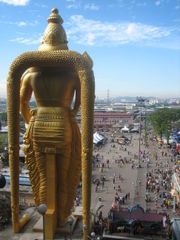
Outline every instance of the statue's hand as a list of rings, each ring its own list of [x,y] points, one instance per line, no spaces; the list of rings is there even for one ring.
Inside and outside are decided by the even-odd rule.
[[[37,109],[31,109],[30,112],[31,117],[29,122],[27,123],[26,121],[25,125],[25,128],[28,129],[31,123],[34,122],[35,118],[37,114]]]
[[[30,112],[31,116],[36,116],[37,114],[37,109],[31,109]]]

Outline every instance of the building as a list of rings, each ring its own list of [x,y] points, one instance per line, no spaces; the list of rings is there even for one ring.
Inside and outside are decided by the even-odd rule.
[[[115,126],[119,127],[123,127],[124,125],[128,125],[128,126],[133,124],[133,115],[129,113],[125,112],[94,112],[94,126],[97,127],[107,127],[105,126],[111,127]]]

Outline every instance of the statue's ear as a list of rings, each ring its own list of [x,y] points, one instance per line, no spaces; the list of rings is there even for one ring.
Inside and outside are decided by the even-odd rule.
[[[85,60],[88,64],[91,69],[93,68],[93,62],[91,58],[86,51],[83,53],[83,56]]]

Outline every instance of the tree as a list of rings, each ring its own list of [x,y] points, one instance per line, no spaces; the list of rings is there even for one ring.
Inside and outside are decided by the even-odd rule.
[[[172,123],[180,119],[180,110],[178,109],[174,109],[164,108],[162,109],[158,109],[158,110],[154,112],[149,115],[148,120],[151,122],[153,129],[162,140],[162,137],[164,134],[168,142],[170,135],[170,131],[172,127]]]
[[[5,135],[1,134],[0,137],[0,150],[1,152],[4,148],[5,144]]]
[[[180,132],[180,120],[173,122],[172,126],[174,127],[172,128],[178,129]]]
[[[7,151],[5,151],[4,153],[3,151],[2,158],[3,166],[9,166],[9,155]]]
[[[7,122],[7,112],[1,112],[0,115],[0,120],[4,122]]]

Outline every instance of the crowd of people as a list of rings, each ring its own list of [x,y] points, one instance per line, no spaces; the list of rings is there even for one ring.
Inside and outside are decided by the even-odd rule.
[[[174,173],[176,165],[176,160],[177,160],[173,153],[173,149],[168,147],[167,145],[165,146],[158,144],[158,141],[155,139],[153,142],[153,148],[152,155],[151,159],[149,159],[147,164],[146,181],[146,194],[145,199],[147,203],[148,208],[150,208],[159,212],[165,212],[173,216],[173,213],[172,208],[177,206],[176,205],[175,200],[171,193],[172,188],[171,184],[172,178],[172,174]]]
[[[95,192],[98,193],[104,189],[106,184],[107,178],[103,173],[107,172],[106,169],[113,168],[119,169],[124,167],[125,165],[129,165],[131,168],[131,170],[139,168],[146,165],[146,187],[145,198],[146,202],[155,202],[154,206],[150,205],[152,209],[156,209],[159,207],[166,207],[168,208],[172,206],[172,197],[170,193],[171,189],[171,179],[173,171],[173,167],[175,164],[175,158],[172,149],[166,148],[159,146],[157,140],[156,136],[150,135],[148,145],[153,147],[147,149],[142,138],[141,141],[141,150],[138,154],[138,134],[129,134],[125,139],[129,139],[126,144],[122,145],[116,140],[119,137],[120,133],[110,129],[105,131],[106,138],[106,144],[109,144],[109,148],[106,148],[102,145],[95,148],[93,158],[93,171],[99,172],[98,176],[93,176],[93,182],[95,185]],[[122,192],[123,177],[121,175],[120,170],[117,177],[115,173],[111,176],[108,177],[112,179],[112,183],[114,191],[114,196]],[[120,194],[119,199],[123,199],[120,203],[125,203],[124,198],[128,192],[126,193]],[[161,202],[159,205],[157,198],[161,200]],[[116,204],[118,197],[113,203]],[[138,184],[141,184],[141,181],[139,180]],[[133,140],[137,140],[136,142]]]
[[[143,207],[145,211],[152,212],[162,213],[168,217],[166,218],[172,217],[174,213],[173,209],[174,200],[171,194],[171,180],[176,162],[176,158],[171,148],[159,145],[156,136],[151,135],[150,133],[148,143],[145,144],[143,136],[140,141],[141,147],[139,152],[139,133],[127,133],[125,137],[129,140],[125,143],[121,145],[117,139],[123,134],[113,129],[106,129],[106,131],[102,131],[100,132],[106,140],[105,143],[98,146],[94,146],[92,165],[92,209],[95,209],[100,203],[104,205],[100,212],[100,216],[96,220],[96,228],[101,232],[106,221],[106,218],[110,209],[116,209],[117,211],[121,208],[130,208],[139,203]],[[82,200],[80,191],[76,199],[76,204],[81,206]],[[139,168],[141,172],[141,176],[139,178]]]

